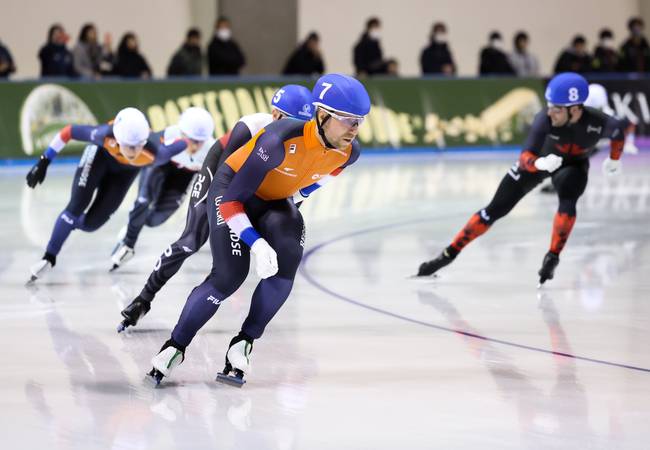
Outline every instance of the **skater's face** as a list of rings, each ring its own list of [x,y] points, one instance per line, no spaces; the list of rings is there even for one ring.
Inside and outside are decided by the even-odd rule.
[[[286,116],[282,113],[282,112],[275,108],[273,108],[272,113],[272,118],[275,122],[276,121],[281,119]]]
[[[547,109],[547,115],[551,120],[552,126],[556,127],[560,127],[568,124],[569,123],[576,123],[579,119],[582,114],[582,110],[581,107],[576,105],[568,107],[561,106],[557,106],[549,103]]]
[[[364,119],[341,113],[335,113],[319,109],[318,113],[320,123],[329,116],[330,118],[324,123],[323,128],[326,137],[329,142],[337,148],[341,149],[349,146],[358,135],[359,127]]]
[[[187,146],[186,151],[191,155],[196,153],[203,146],[204,142],[205,141],[200,141],[192,139],[188,137],[186,137]]]

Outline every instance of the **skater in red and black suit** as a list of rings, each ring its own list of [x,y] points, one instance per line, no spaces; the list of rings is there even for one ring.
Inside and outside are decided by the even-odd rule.
[[[494,222],[508,214],[519,201],[545,178],[550,177],[558,195],[559,204],[554,220],[550,247],[538,272],[540,284],[553,278],[555,269],[559,262],[559,256],[567,241],[576,219],[576,203],[585,190],[588,178],[589,159],[601,137],[611,139],[610,156],[603,162],[603,171],[609,175],[620,172],[620,160],[625,140],[625,134],[630,125],[626,119],[620,120],[583,105],[589,94],[588,82],[581,76],[570,72],[555,76],[549,83],[545,95],[548,105],[546,109],[537,114],[519,160],[504,177],[490,203],[472,216],[446,249],[435,259],[422,263],[419,268],[418,276],[429,276],[451,263],[466,245],[487,231]]]

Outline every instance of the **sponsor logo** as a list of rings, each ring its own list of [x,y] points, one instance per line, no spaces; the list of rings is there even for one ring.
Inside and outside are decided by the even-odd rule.
[[[211,295],[207,297],[206,300],[218,306],[218,305],[223,301],[217,298],[212,295]]]
[[[551,134],[549,134],[549,136],[550,138],[555,140],[559,140],[559,136]]]
[[[65,213],[62,213],[61,216],[60,216],[63,221],[70,225],[72,225],[74,224],[74,220],[66,215]]]
[[[90,136],[90,140],[93,141],[95,140],[97,133],[98,130],[97,129],[93,129],[91,132]]]
[[[309,119],[312,117],[312,109],[310,104],[304,104],[302,109],[298,114],[298,115],[305,117]]]
[[[290,172],[294,170],[293,168],[285,167],[283,170],[287,172]]]
[[[193,251],[192,249],[186,246],[182,246],[183,251],[187,253],[192,253]]]
[[[600,133],[601,133],[602,129],[602,126],[600,126],[596,127],[591,125],[588,125],[587,128],[587,133],[593,132]]]
[[[519,163],[518,161],[508,170],[508,175],[516,181],[520,179],[521,175],[517,172],[519,172]]]
[[[304,224],[303,222],[301,233],[300,242],[300,246],[304,248],[304,246],[306,239],[306,229]]]
[[[215,203],[217,222],[217,226],[224,225],[225,221],[222,216],[219,209],[222,198],[222,196],[219,196],[215,198]]]
[[[260,147],[257,152],[257,154],[264,162],[268,161],[268,160],[270,156],[262,147]]]
[[[490,221],[490,216],[486,213],[485,209],[483,209],[480,211],[480,215],[482,219],[486,221]]]
[[[230,230],[231,250],[232,255],[235,256],[242,256],[242,247],[239,236],[232,230]]]
[[[289,152],[290,154],[294,154],[296,153],[297,145],[295,144],[290,144],[289,148]]]
[[[317,174],[313,174],[311,178],[313,180],[317,180],[323,177],[325,175]]]
[[[89,175],[97,150],[97,146],[88,146],[84,152],[82,159],[83,163],[83,167],[81,173],[79,177],[78,186],[81,187],[86,187]]]

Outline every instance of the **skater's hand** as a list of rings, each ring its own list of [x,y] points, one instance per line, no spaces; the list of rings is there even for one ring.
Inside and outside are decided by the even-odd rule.
[[[255,241],[251,247],[251,251],[255,256],[256,271],[260,278],[265,279],[275,275],[278,271],[277,254],[264,238],[260,238]]]
[[[26,177],[27,184],[30,188],[34,188],[38,184],[42,183],[45,178],[47,169],[50,163],[49,159],[42,155],[37,163],[31,168]]]
[[[549,155],[544,157],[537,158],[534,163],[535,167],[539,170],[544,171],[548,171],[550,174],[562,166],[562,157],[554,154]]]
[[[603,174],[610,176],[616,175],[620,173],[621,169],[621,165],[622,165],[620,160],[614,160],[609,157],[603,161],[602,168]]]

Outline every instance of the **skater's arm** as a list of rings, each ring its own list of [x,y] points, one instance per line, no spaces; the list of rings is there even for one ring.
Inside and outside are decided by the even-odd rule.
[[[228,138],[227,142],[224,147],[223,153],[222,160],[224,160],[230,156],[231,154],[244,145],[252,138],[252,134],[250,129],[248,125],[244,122],[240,120],[235,125],[231,131]]]
[[[603,137],[610,138],[610,159],[615,160],[620,159],[625,143],[625,135],[634,131],[634,126],[628,119],[619,119],[612,117],[608,117],[604,127]]]
[[[83,125],[67,125],[55,135],[44,153],[44,157],[50,160],[54,159],[70,140],[73,140],[92,143],[101,145],[108,129],[108,125],[95,126]]]
[[[310,194],[327,184],[334,179],[347,167],[355,163],[360,155],[360,144],[355,140],[352,144],[352,150],[350,157],[346,163],[336,169],[328,175],[320,179],[315,183],[300,189],[293,197],[294,204],[298,204],[308,198]]]
[[[535,162],[538,158],[547,134],[550,131],[549,120],[546,114],[546,108],[536,115],[519,158],[519,167],[523,170],[529,172],[537,172],[538,170],[535,166]]]
[[[154,166],[160,166],[165,164],[170,161],[172,157],[179,153],[183,151],[188,147],[188,143],[186,139],[182,138],[176,140],[168,145],[163,144],[159,144],[156,154]]]
[[[261,237],[252,225],[244,209],[244,204],[248,199],[252,198],[268,173],[280,165],[284,158],[284,146],[281,138],[274,134],[264,133],[259,136],[253,149],[239,170],[233,177],[223,196],[222,202],[219,206],[219,211],[231,230],[248,245],[252,246]]]

